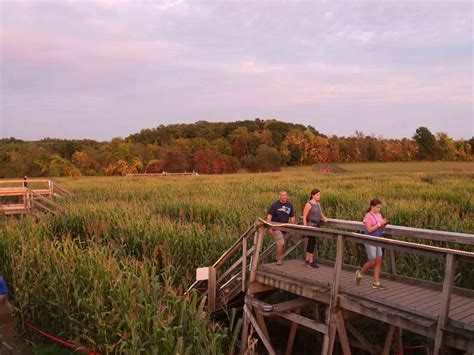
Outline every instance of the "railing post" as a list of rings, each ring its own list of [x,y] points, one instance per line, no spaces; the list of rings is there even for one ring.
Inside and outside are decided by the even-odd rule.
[[[245,292],[246,290],[246,286],[247,258],[247,238],[243,238],[242,241],[242,292]]]
[[[395,258],[395,252],[393,249],[389,249],[389,254],[390,268],[391,272],[393,275],[397,275],[397,270]]]
[[[215,310],[216,306],[216,270],[217,269],[212,266],[209,267],[208,282],[208,310],[209,312],[213,312]]]
[[[453,285],[454,277],[456,266],[456,260],[454,255],[449,253],[446,259],[443,286],[441,297],[440,313],[439,314],[435,337],[435,342],[433,355],[439,355],[443,345],[444,339],[443,329],[446,325],[448,321],[450,301]]]
[[[337,315],[337,309],[339,300],[338,297],[340,289],[341,281],[341,277],[344,253],[344,239],[342,235],[337,235],[337,246],[336,257],[334,267],[335,268],[329,306],[328,307],[327,318],[328,332],[324,336],[323,340],[323,344],[322,355],[331,355],[333,351],[337,327],[336,319]]]
[[[256,276],[257,266],[259,262],[259,257],[261,249],[263,245],[264,233],[264,225],[259,225],[257,231],[256,246],[254,252],[253,258],[252,259],[249,280],[250,283],[255,282]]]

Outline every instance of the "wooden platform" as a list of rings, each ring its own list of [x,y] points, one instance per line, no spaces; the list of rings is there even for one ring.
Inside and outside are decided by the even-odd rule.
[[[244,301],[240,353],[245,353],[252,345],[253,329],[257,333],[269,354],[276,354],[278,350],[273,348],[271,333],[264,318],[275,317],[291,322],[285,354],[290,354],[298,327],[302,327],[321,334],[318,345],[324,355],[332,355],[337,337],[345,355],[351,354],[351,349],[360,348],[375,354],[389,354],[392,349],[393,337],[397,337],[396,345],[397,351],[403,351],[402,336],[404,329],[427,337],[425,346],[435,355],[441,355],[448,347],[460,350],[467,354],[474,354],[474,290],[455,287],[455,277],[459,263],[474,264],[474,252],[470,252],[474,243],[474,234],[426,230],[401,226],[388,226],[383,233],[391,238],[370,236],[358,233],[360,222],[336,220],[331,220],[326,229],[289,224],[276,224],[259,219],[208,269],[207,290],[201,297],[208,297],[207,304],[209,312],[222,310],[239,304],[238,299],[245,293]],[[359,286],[354,282],[356,266],[343,264],[344,256],[351,248],[349,243],[374,245],[384,248],[390,271],[381,274],[381,280],[386,289],[372,289],[373,276],[365,274]],[[444,266],[443,282],[439,283],[398,275],[396,261],[411,254],[438,259]],[[309,268],[303,260],[296,258],[306,235],[334,241],[336,254],[334,260],[318,260],[319,268]],[[372,344],[351,324],[353,318],[370,318],[386,323],[389,327],[384,344]],[[289,240],[285,247],[285,259],[282,265],[267,261],[275,256],[275,243],[263,249],[268,227],[292,234],[293,246]],[[456,249],[432,245],[433,240],[452,244]],[[285,299],[280,303],[272,303],[272,293],[286,291],[275,299]],[[201,282],[198,278],[190,289],[199,287]],[[426,245],[418,240],[427,240]],[[405,239],[416,239],[416,243]],[[396,239],[401,236],[406,240]]]
[[[352,300],[376,307],[380,305],[395,309],[396,313],[410,319],[415,324],[430,327],[436,324],[441,307],[441,296],[442,290],[437,290],[420,285],[420,286],[401,281],[382,278],[382,284],[387,288],[383,290],[375,289],[371,287],[373,279],[369,274],[364,276],[359,286],[354,283],[354,271],[342,269],[340,296]],[[274,263],[260,265],[257,271],[256,280],[263,284],[272,286],[309,298],[328,303],[334,275],[334,267],[322,264],[316,269],[310,268],[301,260],[287,260],[280,267]],[[448,325],[472,333],[474,339],[474,292],[469,296],[465,290],[462,294],[454,290],[451,297]]]

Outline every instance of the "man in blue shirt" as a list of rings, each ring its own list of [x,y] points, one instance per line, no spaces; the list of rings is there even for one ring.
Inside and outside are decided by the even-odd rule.
[[[267,220],[268,222],[289,223],[295,224],[295,215],[293,206],[288,200],[288,193],[283,190],[279,192],[279,199],[272,204],[268,211]],[[274,238],[277,243],[276,250],[276,259],[277,265],[281,265],[282,263],[283,248],[285,240],[284,235],[282,231],[270,228],[269,231],[270,235]]]

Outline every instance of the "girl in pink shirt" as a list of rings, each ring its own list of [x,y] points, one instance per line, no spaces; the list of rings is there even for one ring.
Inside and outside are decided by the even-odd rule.
[[[370,268],[374,267],[374,281],[371,288],[380,289],[385,289],[380,282],[380,273],[382,261],[382,247],[368,244],[365,244],[367,255],[369,260],[365,263],[361,270],[356,270],[355,280],[357,285],[359,285],[363,274],[367,272]],[[382,236],[382,229],[388,222],[388,220],[383,218],[380,212],[382,203],[379,199],[376,198],[371,200],[369,208],[366,215],[363,220],[365,232],[365,234],[378,237]]]

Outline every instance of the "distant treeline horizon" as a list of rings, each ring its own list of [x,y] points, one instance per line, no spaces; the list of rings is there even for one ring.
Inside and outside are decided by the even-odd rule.
[[[38,141],[26,141],[14,138],[0,138],[0,177],[41,176],[122,175],[130,173],[150,173],[194,171],[207,174],[233,173],[243,168],[251,172],[278,171],[283,166],[311,165],[317,163],[380,162],[431,160],[458,161],[472,161],[474,153],[474,137],[468,140],[454,140],[445,132],[432,133],[427,127],[419,127],[411,138],[389,139],[367,135],[360,131],[349,137],[328,136],[321,133],[314,127],[280,121],[273,119],[262,120],[258,119],[230,122],[214,122],[200,121],[189,124],[170,124],[142,130],[125,138],[116,138],[101,142],[89,139],[57,139],[45,138]]]

